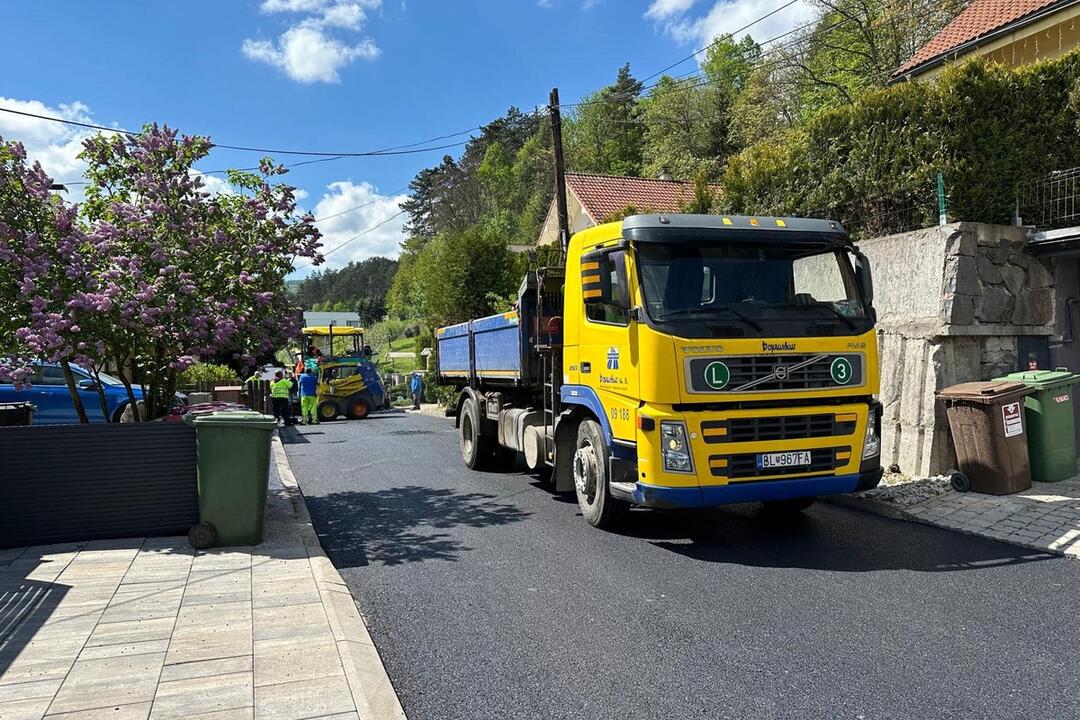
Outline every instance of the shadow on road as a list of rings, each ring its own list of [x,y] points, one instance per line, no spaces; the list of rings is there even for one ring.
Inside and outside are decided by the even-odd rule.
[[[945,572],[1020,564],[1058,558],[1048,553],[920,525],[866,516],[871,522],[852,522],[847,510],[821,505],[806,513],[789,516],[770,514],[754,504],[698,511],[633,511],[624,520],[618,533],[648,540],[655,546],[695,560],[760,567],[791,568],[852,572],[904,569],[922,572]]]
[[[512,505],[493,501],[496,496],[478,493],[460,493],[447,489],[432,489],[416,485],[371,492],[340,492],[318,497],[305,497],[324,547],[337,567],[360,567],[375,564],[392,565],[429,560],[456,560],[461,553],[471,549],[448,533],[439,531],[462,526],[479,528],[504,525],[525,520],[530,514]]]

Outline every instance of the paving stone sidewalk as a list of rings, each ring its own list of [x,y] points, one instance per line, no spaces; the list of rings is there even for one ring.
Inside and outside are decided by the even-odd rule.
[[[958,493],[950,489],[947,478],[923,478],[907,483],[886,486],[845,498],[833,498],[840,503],[899,518],[912,520],[1080,559],[1080,477],[1054,483],[1034,483],[1031,489],[1016,494],[999,496],[976,493]]]
[[[97,541],[0,551],[0,720],[81,719],[134,720],[184,718],[191,720],[354,718],[405,718],[350,593],[318,544],[300,495],[285,464],[282,478],[272,471],[265,543],[255,547],[193,551],[183,537]],[[279,443],[275,442],[275,456],[283,457]]]

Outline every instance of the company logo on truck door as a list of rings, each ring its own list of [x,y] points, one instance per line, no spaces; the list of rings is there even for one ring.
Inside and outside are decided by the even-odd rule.
[[[762,352],[792,352],[796,350],[796,344],[792,342],[772,343],[762,341]]]
[[[620,355],[618,347],[613,346],[608,349],[607,356],[607,370],[619,370],[619,355]]]

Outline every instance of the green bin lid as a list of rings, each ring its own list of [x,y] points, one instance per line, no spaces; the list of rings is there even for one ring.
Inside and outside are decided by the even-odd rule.
[[[1012,373],[994,380],[1020,382],[1037,390],[1050,389],[1066,385],[1071,385],[1080,381],[1080,376],[1062,368],[1055,370],[1035,370]]]
[[[232,425],[243,425],[255,427],[271,427],[276,426],[276,421],[273,417],[253,411],[240,411],[231,410],[227,411],[218,411],[193,418],[191,422],[196,426],[211,425],[227,426]]]

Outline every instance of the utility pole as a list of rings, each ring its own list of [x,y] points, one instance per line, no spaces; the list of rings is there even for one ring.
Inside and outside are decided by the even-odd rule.
[[[567,251],[570,235],[566,191],[565,173],[559,95],[558,88],[552,88],[549,100],[549,107],[551,119],[555,166],[556,199],[560,244],[564,257]]]

